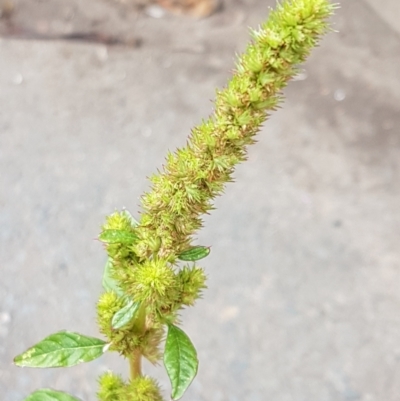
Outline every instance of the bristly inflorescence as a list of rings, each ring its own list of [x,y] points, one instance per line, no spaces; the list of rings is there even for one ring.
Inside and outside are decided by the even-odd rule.
[[[235,166],[246,159],[246,147],[254,142],[254,137],[271,110],[275,110],[281,99],[280,92],[297,72],[296,66],[304,61],[321,36],[328,30],[327,19],[335,6],[324,0],[292,0],[279,5],[275,11],[271,11],[268,21],[257,30],[252,32],[253,42],[238,61],[235,74],[225,89],[217,92],[214,115],[193,129],[186,147],[179,149],[173,154],[169,154],[163,171],[151,177],[152,189],[142,197],[143,212],[140,223],[140,230],[146,239],[137,244],[136,251],[142,257],[147,257],[151,245],[149,239],[161,238],[159,254],[169,258],[189,245],[192,234],[202,226],[201,216],[212,209],[212,200],[223,192],[224,185],[232,179],[232,174]]]
[[[126,384],[121,378],[111,372],[107,372],[101,376],[99,380],[100,388],[98,395],[100,401],[163,401],[158,383],[154,379],[144,376],[140,376]]]
[[[126,211],[116,212],[109,216],[100,237],[106,244],[110,274],[115,283],[110,282],[98,305],[98,320],[101,330],[110,340],[112,348],[131,360],[137,350],[151,361],[156,362],[161,356],[158,346],[162,339],[165,326],[176,324],[179,311],[186,306],[192,306],[201,295],[206,279],[203,269],[193,264],[179,265],[179,255],[192,248],[192,236],[202,225],[202,216],[213,209],[212,200],[222,193],[226,183],[231,181],[235,166],[246,159],[247,146],[255,142],[255,136],[271,111],[277,108],[281,100],[281,91],[297,72],[297,65],[303,62],[321,37],[328,29],[327,19],[335,7],[326,0],[291,0],[279,5],[275,11],[271,11],[268,21],[252,34],[253,41],[244,54],[238,59],[235,72],[227,87],[217,92],[214,114],[192,130],[186,146],[168,155],[162,171],[151,177],[152,187],[142,198],[143,213],[138,223]],[[160,400],[158,387],[142,376],[142,394],[134,383],[123,384],[117,376],[105,375],[101,381],[100,399],[104,401],[147,400]],[[113,320],[117,311],[125,307],[128,298],[141,307],[137,317],[122,327],[113,327]],[[126,392],[128,386],[132,392],[130,396]],[[121,390],[115,390],[119,382]]]
[[[327,19],[336,7],[327,0],[287,0],[270,13],[269,20],[256,31],[252,32],[253,41],[238,61],[234,75],[225,89],[217,92],[214,115],[193,129],[186,146],[168,155],[163,170],[151,178],[153,188],[142,197],[143,212],[138,223],[126,209],[108,216],[98,239],[104,243],[108,256],[102,282],[105,291],[97,303],[97,318],[100,330],[108,341],[72,332],[62,331],[52,334],[13,359],[17,366],[48,368],[66,367],[94,360],[108,351],[116,351],[129,360],[130,379],[126,380],[110,372],[100,376],[98,396],[100,401],[162,401],[161,391],[156,381],[142,374],[141,360],[143,356],[155,364],[163,357],[164,366],[171,382],[171,399],[175,401],[181,398],[197,374],[199,362],[196,350],[189,337],[179,326],[179,312],[200,298],[207,282],[204,270],[196,264],[210,253],[210,247],[192,244],[192,236],[202,225],[202,215],[212,211],[214,198],[222,193],[226,183],[231,181],[235,166],[246,159],[247,146],[255,142],[255,136],[271,111],[276,109],[281,99],[281,91],[296,73],[297,64],[302,63],[328,27]],[[44,399],[78,401],[75,397],[53,389],[41,389],[31,394],[26,400],[38,401]],[[160,347],[165,337],[164,348]]]

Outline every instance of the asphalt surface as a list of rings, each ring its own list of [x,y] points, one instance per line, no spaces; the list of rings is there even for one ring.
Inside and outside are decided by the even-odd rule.
[[[203,262],[210,280],[203,300],[182,315],[184,327],[199,351],[200,372],[183,400],[202,401],[399,401],[400,392],[400,40],[398,0],[386,0],[384,6],[376,0],[344,0],[333,21],[336,32],[329,34],[311,56],[298,78],[287,87],[284,107],[272,116],[258,137],[259,142],[250,149],[248,162],[237,168],[235,183],[229,185],[199,235],[199,243],[212,246],[211,255]],[[266,16],[273,1],[250,0],[226,2],[224,9],[204,21],[164,14],[154,7],[141,12],[100,0],[35,2],[20,0],[12,20],[27,32],[59,37],[54,40],[5,36],[0,41],[0,392],[2,401],[20,401],[36,388],[51,387],[70,392],[85,401],[95,401],[97,375],[109,368],[127,374],[127,362],[112,354],[85,365],[66,369],[44,370],[20,369],[11,364],[14,356],[52,332],[65,329],[98,337],[94,306],[101,291],[101,276],[106,256],[96,238],[105,215],[124,206],[137,215],[140,195],[148,186],[147,177],[162,165],[166,152],[184,144],[191,127],[210,114],[215,89],[224,85],[233,67],[234,53],[242,51],[248,39],[247,26],[256,27]],[[93,29],[127,39],[131,45],[112,45],[60,37]],[[170,385],[162,368],[145,367],[148,373],[156,375],[167,395]]]

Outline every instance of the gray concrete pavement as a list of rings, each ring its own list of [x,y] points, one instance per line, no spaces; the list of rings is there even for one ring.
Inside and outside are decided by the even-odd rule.
[[[236,183],[229,186],[198,237],[201,243],[213,246],[211,255],[204,263],[209,279],[204,299],[183,315],[184,326],[199,350],[200,372],[183,400],[206,401],[398,401],[400,397],[400,50],[400,34],[372,0],[345,0],[333,21],[338,32],[330,34],[312,56],[298,79],[286,90],[286,104],[266,124],[249,156],[249,161],[237,170]],[[109,367],[126,374],[126,363],[113,355],[66,370],[32,370],[13,367],[12,357],[55,330],[66,329],[97,336],[94,307],[101,290],[100,281],[105,255],[95,238],[105,215],[124,206],[136,214],[140,195],[148,185],[145,178],[161,165],[166,151],[183,144],[191,127],[211,112],[215,88],[225,84],[233,65],[233,54],[243,48],[248,38],[246,26],[255,26],[263,20],[272,1],[253,0],[228,2],[223,12],[201,21],[165,16],[159,19],[127,12],[122,17],[111,3],[90,1],[81,4],[60,0],[60,9],[45,2],[34,8],[33,3],[20,1],[16,21],[61,32],[90,26],[140,36],[144,44],[137,49],[65,42],[0,39],[0,271],[0,399],[19,401],[34,389],[48,386],[71,392],[85,401],[95,401],[96,376]],[[170,385],[162,369],[147,368],[158,377],[167,394]],[[386,0],[387,8],[396,12],[397,0]]]

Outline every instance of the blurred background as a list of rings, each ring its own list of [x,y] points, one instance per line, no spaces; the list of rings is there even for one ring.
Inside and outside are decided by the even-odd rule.
[[[212,246],[212,253],[203,263],[209,277],[204,299],[183,314],[184,328],[198,349],[200,364],[198,376],[182,400],[203,401],[398,401],[400,397],[400,193],[400,3],[396,0],[344,0],[332,21],[335,31],[324,39],[287,89],[285,105],[269,119],[249,153],[249,159],[235,174],[236,183],[229,185],[198,236],[198,243]],[[140,194],[148,188],[147,177],[161,167],[166,152],[184,144],[191,128],[211,113],[215,89],[225,84],[234,66],[234,55],[244,49],[248,39],[248,27],[255,27],[266,18],[274,0],[198,0],[149,2],[132,0],[0,0],[0,392],[2,401],[20,401],[37,388],[50,387],[70,392],[84,401],[96,400],[97,376],[109,368],[127,375],[127,362],[111,353],[93,362],[67,369],[41,370],[16,368],[12,363],[13,357],[49,334],[64,329],[99,337],[95,319],[95,304],[101,291],[101,277],[106,254],[95,239],[106,215],[123,207],[138,215]],[[148,373],[156,375],[168,397],[169,382],[162,367],[145,366]]]

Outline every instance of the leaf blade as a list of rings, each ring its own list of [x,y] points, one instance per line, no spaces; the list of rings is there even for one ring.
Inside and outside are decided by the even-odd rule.
[[[171,396],[172,400],[177,400],[182,397],[184,393],[193,380],[197,373],[198,365],[197,353],[188,336],[179,328],[173,325],[169,325],[164,354],[164,365],[171,382],[172,389]]]
[[[196,261],[202,259],[206,257],[210,254],[210,247],[200,246],[193,246],[185,250],[178,255],[178,259],[179,259],[183,261]]]
[[[14,362],[17,366],[24,367],[49,368],[52,367],[67,367],[90,361],[96,359],[102,355],[105,351],[106,342],[102,340],[92,337],[84,336],[78,333],[64,331],[60,331],[49,336],[14,358]]]
[[[102,284],[103,288],[107,291],[111,291],[115,292],[118,296],[122,296],[124,294],[123,293],[122,289],[118,286],[117,281],[111,277],[112,259],[108,258],[105,266],[104,269],[102,280]]]
[[[79,399],[68,394],[64,392],[54,390],[50,389],[40,389],[31,394],[26,398],[25,397],[24,401],[80,401]]]
[[[129,300],[129,302],[122,308],[114,314],[111,324],[113,329],[119,329],[125,326],[130,322],[131,322],[134,317],[138,311],[140,307],[140,303],[138,302],[134,302],[133,300]]]
[[[101,232],[99,236],[99,240],[106,243],[111,244],[130,244],[138,240],[138,235],[131,231],[111,229],[106,229]]]
[[[131,224],[132,228],[138,227],[139,223],[128,210],[124,209],[122,212],[129,220]]]

